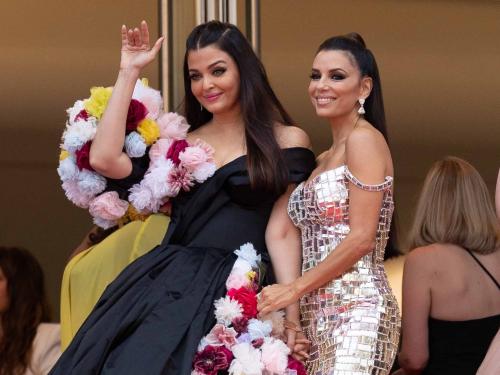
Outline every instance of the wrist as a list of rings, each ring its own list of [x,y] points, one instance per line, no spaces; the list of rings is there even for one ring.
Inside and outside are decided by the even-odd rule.
[[[141,70],[137,68],[133,67],[120,67],[118,76],[121,78],[137,80],[139,77]]]
[[[290,284],[297,302],[299,301],[302,296],[306,293],[306,288],[302,277],[300,277]]]

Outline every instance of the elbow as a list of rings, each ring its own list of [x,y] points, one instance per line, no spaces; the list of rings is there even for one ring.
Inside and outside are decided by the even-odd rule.
[[[107,176],[110,172],[114,163],[112,159],[108,156],[104,155],[100,155],[99,153],[94,152],[93,153],[91,149],[89,156],[89,163],[93,170],[102,175]]]
[[[399,357],[399,365],[407,372],[413,374],[422,372],[426,368],[428,361],[428,355],[419,355],[413,354],[412,356],[408,356],[401,353]]]
[[[354,244],[353,248],[355,253],[358,258],[361,258],[369,253],[374,249],[376,244],[375,237],[376,236],[371,236],[361,233],[353,236]]]

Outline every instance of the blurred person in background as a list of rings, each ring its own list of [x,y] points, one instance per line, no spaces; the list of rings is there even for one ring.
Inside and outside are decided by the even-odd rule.
[[[413,249],[406,258],[403,281],[403,332],[402,349],[399,355],[399,362],[402,368],[397,374],[432,374],[447,375],[475,374],[500,326],[500,226],[485,183],[473,166],[460,158],[448,157],[433,165],[426,178],[418,204],[409,246]]]
[[[33,255],[26,250],[15,247],[0,247],[0,316],[1,320],[0,331],[0,375],[16,375],[47,374],[60,355],[59,324],[50,324],[50,311],[45,290],[44,275],[40,265]]]

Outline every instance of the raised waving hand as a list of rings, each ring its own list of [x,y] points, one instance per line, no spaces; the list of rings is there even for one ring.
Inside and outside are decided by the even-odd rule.
[[[122,39],[121,56],[120,69],[136,69],[140,70],[153,61],[160,49],[164,37],[159,38],[151,48],[150,45],[150,39],[148,27],[146,21],[142,21],[139,28],[127,29],[126,25],[123,25],[121,29],[121,41]]]

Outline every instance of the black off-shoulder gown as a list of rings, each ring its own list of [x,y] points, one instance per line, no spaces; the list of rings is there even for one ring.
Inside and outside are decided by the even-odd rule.
[[[124,374],[151,375],[160,374],[177,375],[190,374],[193,358],[200,340],[215,323],[213,302],[226,294],[225,283],[236,258],[232,252],[246,242],[251,242],[265,261],[269,262],[264,236],[267,224],[276,196],[251,189],[246,168],[246,156],[241,156],[217,170],[213,176],[187,193],[181,195],[174,200],[171,222],[162,244],[128,266],[107,288],[93,310],[51,372],[52,375],[84,374]],[[307,178],[316,165],[314,155],[310,150],[298,147],[283,150],[284,159],[288,168],[290,183],[298,183]]]

